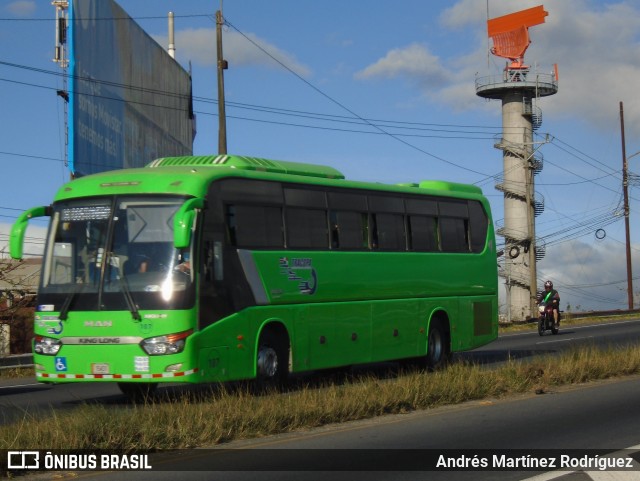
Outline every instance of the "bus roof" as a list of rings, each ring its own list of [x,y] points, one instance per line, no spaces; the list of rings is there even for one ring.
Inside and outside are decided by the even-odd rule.
[[[78,178],[62,186],[56,195],[55,202],[75,198],[107,195],[142,194],[169,194],[203,196],[210,182],[217,178],[228,177],[246,177],[328,185],[339,187],[417,193],[461,197],[471,197],[482,196],[482,191],[478,186],[436,180],[422,181],[418,183],[387,184],[346,180],[343,174],[332,167],[310,164],[279,161],[253,157],[226,155],[196,156],[168,157],[156,159],[143,168],[115,170]]]

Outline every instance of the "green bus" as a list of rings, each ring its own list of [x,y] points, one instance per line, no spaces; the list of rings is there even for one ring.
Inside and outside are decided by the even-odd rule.
[[[267,384],[282,384],[290,373],[375,362],[415,358],[434,368],[446,361],[452,352],[470,350],[496,339],[498,302],[496,246],[489,204],[477,186],[438,181],[393,185],[348,181],[338,170],[328,167],[239,156],[223,155],[161,158],[143,168],[112,171],[79,178],[61,186],[52,205],[30,209],[19,216],[10,233],[10,256],[22,259],[24,234],[30,218],[50,216],[35,315],[33,351],[37,379],[42,382],[116,382],[126,395],[150,392],[160,383],[199,383],[251,379]]]

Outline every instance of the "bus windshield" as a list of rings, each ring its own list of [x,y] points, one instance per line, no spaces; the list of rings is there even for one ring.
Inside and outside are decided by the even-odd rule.
[[[178,309],[191,307],[194,302],[194,274],[190,268],[192,246],[182,249],[175,249],[173,241],[173,217],[186,198],[160,196],[123,196],[77,200],[58,203],[53,206],[50,231],[44,257],[38,305],[40,310],[130,310],[135,313],[140,309]]]

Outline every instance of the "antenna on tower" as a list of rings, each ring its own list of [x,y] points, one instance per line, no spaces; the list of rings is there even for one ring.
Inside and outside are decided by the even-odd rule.
[[[545,18],[548,14],[542,5],[492,19],[487,20],[488,35],[493,41],[493,46],[490,50],[492,54],[505,58],[510,59],[512,62],[509,68],[527,68],[524,64],[524,55],[530,43],[531,43],[528,32],[529,27],[544,23]]]

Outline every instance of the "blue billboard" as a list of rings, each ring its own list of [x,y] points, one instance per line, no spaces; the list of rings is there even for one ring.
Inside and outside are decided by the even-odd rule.
[[[69,12],[69,67],[70,71],[69,96],[69,167],[75,177],[110,170],[143,166],[158,157],[192,155],[194,133],[192,116],[190,75],[113,0],[72,0]]]

